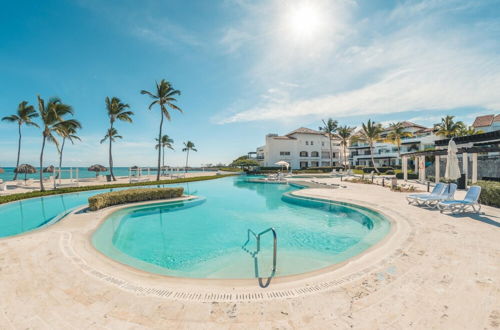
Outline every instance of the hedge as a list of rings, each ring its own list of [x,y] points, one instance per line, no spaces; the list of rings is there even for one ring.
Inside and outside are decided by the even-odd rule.
[[[408,179],[413,180],[415,180],[419,178],[418,174],[414,173],[408,173]],[[398,172],[400,173],[396,173],[396,178],[399,179],[404,179],[404,173]]]
[[[477,184],[482,187],[479,201],[481,204],[488,205],[496,207],[500,207],[500,182],[490,181],[478,181]]]
[[[235,175],[233,174],[223,174],[225,175],[204,176],[188,178],[181,178],[177,179],[143,182],[133,183],[111,184],[76,187],[59,188],[55,190],[37,191],[0,196],[0,204],[31,198],[55,195],[85,191],[118,188],[146,186],[164,185],[200,181],[211,180]]]
[[[394,168],[392,167],[377,167],[377,169],[380,173],[384,173],[388,171],[394,171]],[[373,170],[373,172],[377,172],[374,167],[364,167],[363,170],[364,173],[371,173]]]
[[[173,188],[144,188],[130,189],[103,193],[92,196],[88,198],[89,206],[90,210],[95,211],[110,206],[135,202],[168,199],[181,197],[185,188],[179,187]]]

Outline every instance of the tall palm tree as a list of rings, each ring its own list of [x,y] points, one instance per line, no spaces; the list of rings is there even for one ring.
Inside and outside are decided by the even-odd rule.
[[[378,174],[379,172],[375,164],[374,157],[374,143],[381,139],[380,133],[381,134],[383,130],[381,124],[378,124],[369,120],[366,124],[362,122],[362,128],[359,134],[360,135],[356,137],[356,141],[357,140],[363,141],[369,144],[370,153],[373,167]]]
[[[117,130],[115,129],[117,128],[109,128],[107,131],[107,132],[103,139],[99,140],[101,144],[108,140],[112,142],[116,142],[117,139],[121,139],[124,138],[120,135],[119,135]]]
[[[18,124],[18,150],[17,154],[16,169],[19,165],[21,145],[22,134],[21,133],[21,127],[24,123],[28,126],[32,126],[39,127],[33,120],[34,118],[38,117],[38,113],[37,113],[32,105],[28,105],[28,101],[22,101],[18,106],[16,113],[12,115],[3,117],[1,121],[4,121]],[[13,180],[17,179],[18,174],[16,171]]]
[[[185,171],[187,174],[188,162],[190,149],[191,150],[197,153],[197,149],[195,149],[195,146],[193,142],[189,141],[185,142],[184,143],[185,148],[182,149],[183,152],[187,152],[186,162]]]
[[[72,121],[64,121],[56,125],[55,129],[56,133],[62,138],[61,148],[58,148],[59,158],[59,170],[62,166],[63,150],[64,152],[65,140],[69,140],[73,145],[75,140],[81,141],[80,137],[76,135],[78,129],[81,129],[81,125],[79,121],[74,120]]]
[[[107,114],[109,118],[110,126],[108,130],[108,134],[113,127],[116,120],[124,121],[129,123],[133,122],[131,116],[135,115],[132,111],[128,111],[129,105],[122,103],[120,99],[116,97],[111,97],[113,98],[106,97],[105,102],[106,106]],[[113,170],[112,149],[112,145],[113,139],[109,139],[109,162],[110,174],[113,181],[116,181]]]
[[[162,148],[162,168],[165,169],[165,148],[170,148],[168,149],[174,150],[173,146],[174,140],[169,137],[167,134],[163,135],[159,143],[157,143],[155,147],[156,149],[161,148]],[[158,142],[159,140],[156,138],[154,139]]]
[[[161,140],[162,134],[162,129],[164,118],[165,116],[170,122],[171,118],[168,108],[182,112],[180,108],[173,103],[178,101],[174,97],[175,95],[179,95],[182,93],[178,90],[174,89],[170,83],[163,78],[160,83],[156,82],[156,89],[155,93],[144,90],[141,91],[141,94],[145,94],[150,96],[154,100],[149,106],[150,111],[154,105],[158,104],[160,107],[161,118],[160,123],[158,138],[158,140]],[[161,149],[158,147],[157,181],[161,180],[160,179],[161,155]]]
[[[69,125],[71,122],[73,126],[77,126],[76,120],[72,119],[64,119],[65,116],[73,113],[72,107],[62,103],[59,98],[50,98],[45,105],[45,101],[38,96],[38,112],[40,116],[43,128],[42,135],[43,138],[40,156],[40,187],[41,191],[45,190],[43,183],[43,159],[45,146],[46,142],[53,142],[58,148],[58,142],[53,133],[57,131],[57,127],[63,125]]]
[[[397,144],[398,154],[398,158],[401,159],[401,154],[400,150],[401,146],[401,139],[411,137],[414,135],[410,132],[404,131],[404,127],[402,122],[395,122],[397,123],[392,123],[389,125],[390,131],[387,136],[387,139],[393,143]]]
[[[327,134],[328,138],[329,138],[330,158],[330,166],[333,167],[333,156],[332,139],[333,135],[337,129],[338,123],[337,121],[332,119],[333,118],[329,118],[328,121],[322,120],[323,124],[323,127],[319,127],[319,130],[322,131]]]
[[[442,118],[440,123],[434,125],[434,128],[436,132],[435,134],[439,136],[443,136],[447,138],[451,138],[459,135],[459,133],[464,126],[465,126],[463,122],[459,121],[455,122],[454,120],[454,116],[447,115],[447,116]]]
[[[337,128],[336,134],[339,139],[340,139],[341,145],[343,149],[343,156],[344,168],[345,168],[347,156],[347,147],[352,136],[353,128],[346,126],[341,126]],[[349,168],[349,163],[347,160],[347,165]]]
[[[480,134],[481,134],[485,132],[481,130],[477,130],[475,127],[471,126],[468,126],[468,127],[464,125],[465,126],[461,127],[458,133],[458,136],[466,136]]]

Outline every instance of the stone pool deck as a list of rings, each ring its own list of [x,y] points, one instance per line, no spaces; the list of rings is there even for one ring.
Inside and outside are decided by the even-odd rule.
[[[108,259],[93,248],[88,239],[104,217],[118,207],[91,213],[73,214],[56,224],[36,232],[0,240],[0,329],[172,329],[243,329],[268,328],[289,329],[296,328],[321,329],[495,329],[500,327],[500,209],[483,207],[484,215],[449,216],[435,211],[407,205],[403,193],[396,193],[379,186],[343,182],[344,189],[312,188],[295,192],[300,195],[357,203],[382,212],[394,222],[393,230],[387,238],[364,254],[342,265],[304,276],[273,279],[267,288],[260,288],[257,281],[181,280],[142,272]],[[339,183],[339,179],[315,179],[320,182]]]

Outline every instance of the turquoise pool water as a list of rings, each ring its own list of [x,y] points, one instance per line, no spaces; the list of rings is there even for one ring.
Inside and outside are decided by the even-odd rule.
[[[365,250],[380,240],[390,231],[389,221],[379,214],[368,209],[353,205],[291,197],[288,193],[298,188],[276,184],[249,183],[242,177],[231,177],[213,181],[196,182],[190,185],[190,193],[201,197],[194,200],[125,208],[112,214],[96,231],[92,239],[94,246],[104,254],[118,261],[149,272],[173,276],[196,278],[248,278],[291,275],[315,270],[341,262]],[[248,228],[257,233],[271,227],[275,228],[278,237],[277,272],[272,274],[272,235],[268,233],[262,237],[261,250],[254,259],[249,252],[255,251],[255,239],[251,238],[244,249]]]

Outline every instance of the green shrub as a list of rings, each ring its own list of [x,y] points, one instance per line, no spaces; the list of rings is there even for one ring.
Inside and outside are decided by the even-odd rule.
[[[223,167],[219,168],[220,171],[231,172],[242,172],[242,169],[241,168],[231,167]]]
[[[173,188],[146,188],[130,189],[103,193],[92,196],[88,198],[89,208],[94,211],[110,206],[129,203],[165,199],[177,198],[182,196],[184,189],[185,188],[179,187]]]
[[[24,193],[20,193],[2,196],[0,196],[0,204],[31,198],[55,195],[85,191],[119,188],[130,187],[149,186],[164,185],[199,181],[212,180],[235,175],[233,174],[226,174],[224,175],[204,176],[188,178],[183,178],[168,180],[153,181],[134,183],[125,183],[111,184],[88,186],[75,187],[59,188],[55,190],[39,191],[33,191]]]
[[[384,173],[388,171],[393,171],[395,170],[391,167],[377,167],[377,169],[380,173]],[[364,167],[363,170],[364,173],[371,173],[373,170],[373,172],[377,172],[374,167]]]
[[[413,180],[418,179],[418,174],[412,173],[408,173],[408,179],[412,179]],[[399,179],[404,179],[404,174],[401,172],[397,173],[396,174],[396,178]]]
[[[496,207],[500,207],[500,182],[490,181],[478,181],[477,184],[482,187],[480,196],[479,201],[482,204],[488,205]]]
[[[384,173],[387,175],[393,175],[396,173],[392,170],[389,170]]]

